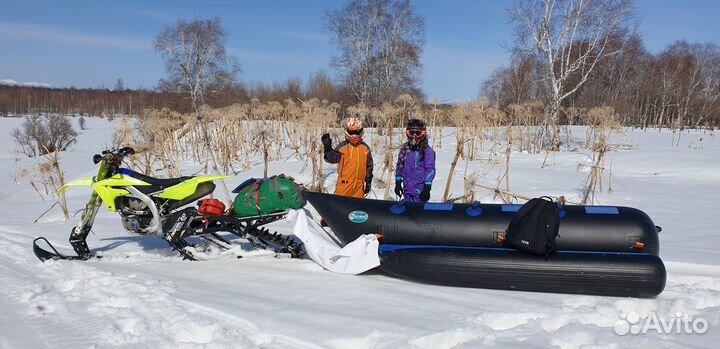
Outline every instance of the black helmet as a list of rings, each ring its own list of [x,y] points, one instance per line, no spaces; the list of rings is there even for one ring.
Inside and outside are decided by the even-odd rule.
[[[406,131],[406,135],[411,146],[411,150],[415,150],[418,144],[424,141],[427,136],[426,125],[424,121],[419,119],[410,119],[407,124]]]
[[[426,130],[426,123],[422,120],[413,118],[408,121],[406,129],[408,130],[412,129],[421,130]]]

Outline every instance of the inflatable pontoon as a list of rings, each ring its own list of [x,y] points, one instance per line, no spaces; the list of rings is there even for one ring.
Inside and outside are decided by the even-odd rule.
[[[558,251],[547,259],[509,248],[501,242],[510,221],[522,205],[487,204],[415,203],[351,198],[313,192],[304,192],[305,197],[320,214],[344,245],[364,234],[381,234],[380,245],[381,270],[389,274],[416,281],[453,286],[618,296],[653,297],[664,291],[666,272],[659,254],[658,228],[644,212],[634,208],[610,206],[561,206],[559,232],[556,240]]]

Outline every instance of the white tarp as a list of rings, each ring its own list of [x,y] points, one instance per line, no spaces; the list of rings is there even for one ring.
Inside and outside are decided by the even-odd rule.
[[[285,219],[294,227],[293,234],[303,242],[308,256],[314,261],[326,269],[335,272],[345,274],[358,274],[374,268],[380,264],[378,252],[379,243],[375,235],[371,234],[362,235],[357,239],[343,247],[338,246],[323,228],[313,219],[311,214],[306,209],[292,210]]]

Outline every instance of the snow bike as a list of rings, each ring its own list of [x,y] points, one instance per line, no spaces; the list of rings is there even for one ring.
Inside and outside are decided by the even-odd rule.
[[[230,243],[217,233],[228,232],[250,241],[253,246],[272,249],[280,253],[288,253],[293,257],[299,257],[304,253],[300,245],[290,238],[269,231],[261,226],[283,218],[287,212],[281,212],[259,216],[238,218],[226,213],[222,202],[212,199],[202,200],[199,209],[194,207],[181,208],[211,193],[215,190],[214,180],[227,178],[231,176],[205,176],[162,179],[152,177],[121,167],[124,158],[136,153],[130,146],[119,149],[107,150],[93,156],[93,162],[100,165],[96,177],[83,178],[68,183],[61,188],[61,192],[76,186],[92,186],[93,192],[83,211],[80,222],[70,233],[69,242],[77,255],[64,255],[58,252],[46,238],[38,237],[33,242],[33,252],[42,262],[49,259],[78,260],[86,260],[93,257],[86,240],[91,230],[98,210],[104,204],[109,211],[118,212],[121,218],[122,225],[127,232],[133,234],[162,236],[174,250],[181,254],[185,259],[197,260],[188,247],[192,247],[185,239],[191,236],[198,236],[222,248],[229,248]],[[40,240],[48,245],[52,252],[39,246]],[[220,205],[220,209],[208,210],[207,207],[213,208],[213,204]]]

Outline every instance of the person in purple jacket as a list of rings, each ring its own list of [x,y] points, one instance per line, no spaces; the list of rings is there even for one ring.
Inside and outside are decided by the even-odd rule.
[[[430,199],[430,195],[432,183],[435,176],[435,153],[428,143],[427,136],[426,126],[425,122],[419,119],[410,119],[407,124],[406,133],[408,141],[404,143],[399,153],[396,169],[396,181],[395,192],[398,197],[404,196],[407,201],[416,202],[425,202]]]

